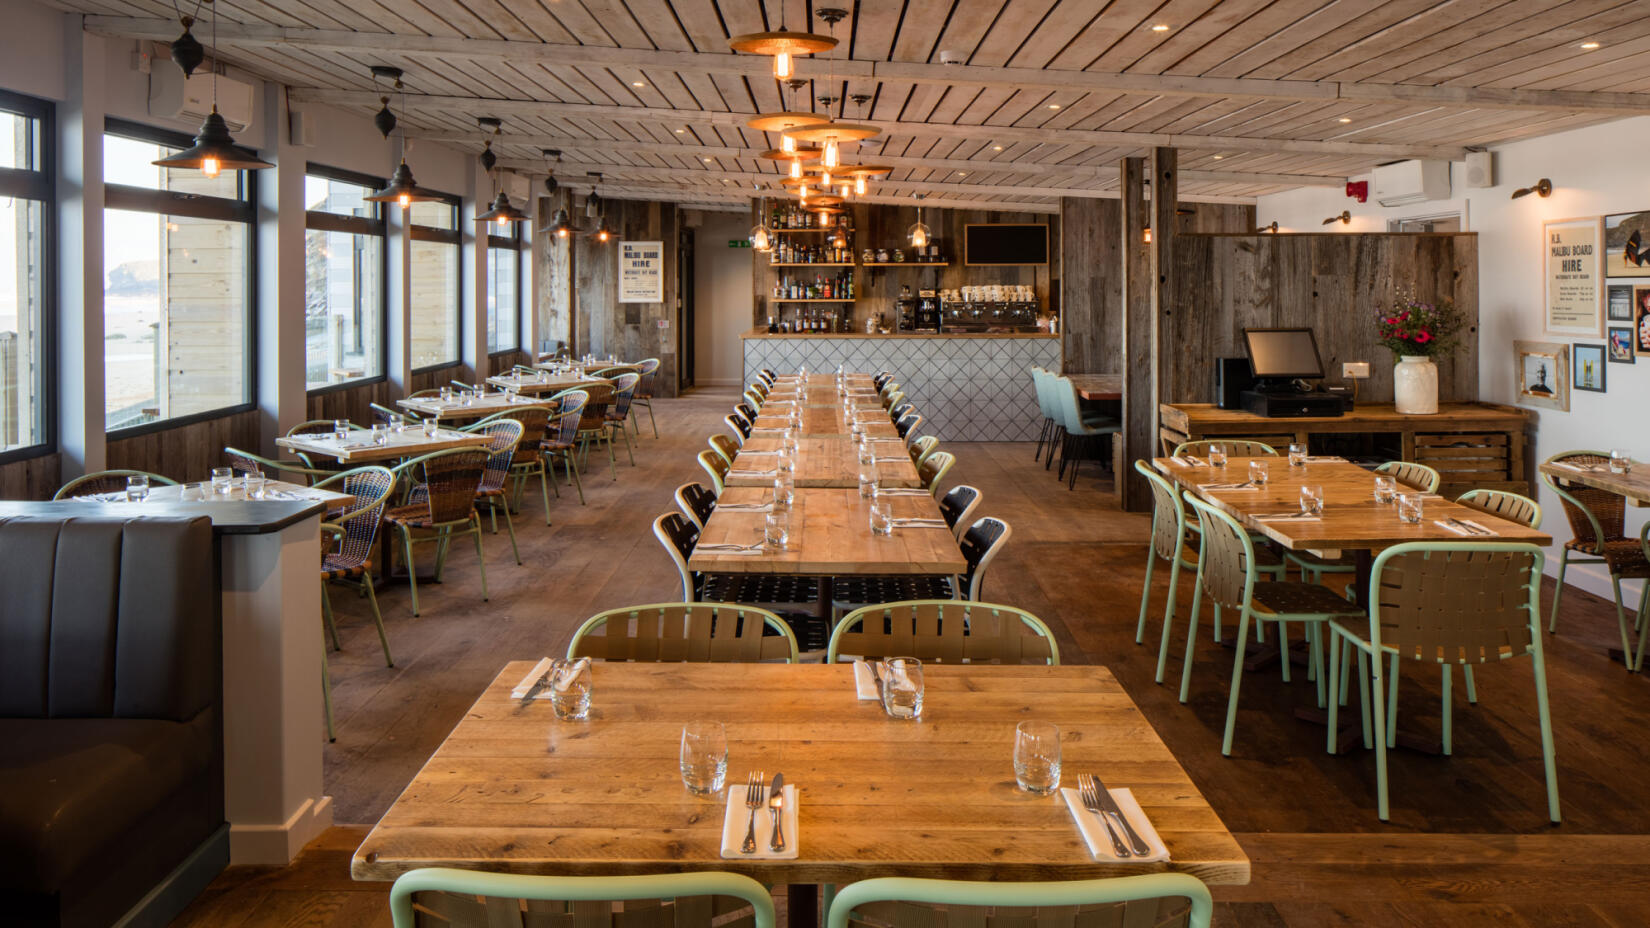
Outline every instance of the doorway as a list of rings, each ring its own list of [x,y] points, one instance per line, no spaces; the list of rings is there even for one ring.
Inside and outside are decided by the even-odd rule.
[[[677,276],[676,299],[679,319],[678,332],[678,393],[694,386],[695,354],[695,230],[682,225],[678,230]]]

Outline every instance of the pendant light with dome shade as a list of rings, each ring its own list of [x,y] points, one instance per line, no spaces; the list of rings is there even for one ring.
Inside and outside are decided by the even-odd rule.
[[[213,103],[211,111],[204,120],[190,147],[167,157],[155,160],[152,164],[166,168],[199,170],[208,178],[216,178],[224,170],[258,170],[275,167],[272,163],[262,160],[252,150],[237,145],[217,107],[217,65],[215,61],[212,72]],[[215,12],[212,23],[212,39],[214,50],[217,17]],[[204,59],[204,50],[190,69],[191,73]],[[181,42],[186,38],[192,39],[186,23],[186,32],[176,41]],[[185,43],[186,55],[190,47]],[[212,0],[201,0],[209,5]]]
[[[363,198],[367,202],[396,203],[408,210],[413,202],[430,202],[442,200],[441,196],[418,186],[406,159],[407,139],[402,135],[402,153],[399,163],[386,186]],[[391,80],[392,89],[402,93],[402,115],[405,115],[405,89],[400,68],[388,66],[373,66],[371,71],[375,87],[380,79]],[[375,124],[387,140],[397,121],[391,113],[388,120],[375,119]],[[388,96],[381,97],[385,102],[384,109],[380,111],[380,116],[388,112]]]
[[[834,37],[812,33],[788,31],[785,27],[785,4],[780,4],[781,22],[779,30],[735,35],[728,40],[730,48],[735,51],[774,57],[774,79],[779,80],[790,79],[794,72],[794,56],[808,55],[833,49],[838,43]],[[846,15],[845,11],[836,10],[830,11],[820,10],[821,17],[827,12],[837,13],[839,19]]]
[[[487,211],[476,216],[476,221],[480,223],[496,222],[501,233],[508,229],[512,223],[528,220],[528,216],[512,204],[508,195],[499,184],[499,177],[494,172],[498,159],[491,149],[491,138],[488,138],[479,160],[494,183],[495,196]],[[477,121],[482,130],[491,129],[494,136],[501,134],[502,120],[492,117],[479,117]]]
[[[915,198],[918,202],[917,222],[907,229],[907,237],[910,244],[916,248],[923,248],[929,245],[932,234],[931,230],[922,220],[923,208],[920,202],[925,198],[923,194],[916,194]]]

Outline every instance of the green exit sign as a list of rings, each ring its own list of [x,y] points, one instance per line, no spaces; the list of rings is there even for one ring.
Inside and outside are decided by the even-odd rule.
[[[750,248],[752,243],[747,239],[730,239],[728,242],[728,247],[733,248]]]

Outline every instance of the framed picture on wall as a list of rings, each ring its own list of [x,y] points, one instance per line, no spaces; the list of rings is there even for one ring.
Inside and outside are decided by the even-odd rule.
[[[1570,390],[1569,369],[1569,346],[1561,343],[1514,341],[1515,367],[1518,372],[1518,402],[1524,405],[1568,411]]]
[[[1634,286],[1633,291],[1634,330],[1636,334],[1636,353],[1650,353],[1650,286]]]
[[[1650,277],[1650,211],[1642,211],[1604,216],[1605,252],[1605,275],[1611,277]]]
[[[1633,283],[1629,281],[1609,280],[1606,287],[1606,318],[1608,322],[1617,322],[1630,323],[1634,321]]]
[[[1636,357],[1634,333],[1631,326],[1609,326],[1606,332],[1606,348],[1608,360],[1613,363],[1621,363],[1630,364],[1635,363]]]
[[[1573,350],[1572,367],[1574,375],[1574,389],[1601,393],[1606,392],[1606,365],[1605,358],[1606,346],[1601,344],[1587,344],[1577,343]]]
[[[1543,222],[1543,237],[1545,280],[1545,329],[1549,334],[1596,337],[1602,334],[1604,283],[1602,271],[1603,223],[1600,219],[1571,219]]]

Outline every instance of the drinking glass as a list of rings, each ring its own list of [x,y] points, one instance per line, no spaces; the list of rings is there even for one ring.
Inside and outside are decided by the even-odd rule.
[[[1321,516],[1323,508],[1323,498],[1321,486],[1301,486],[1299,493],[1300,509],[1304,515]]]
[[[874,446],[868,438],[864,438],[857,444],[857,451],[858,461],[863,468],[875,464],[875,451]]]
[[[438,418],[433,417],[423,419],[422,424],[423,435],[427,438],[434,438],[439,426]]]
[[[774,478],[774,498],[772,508],[776,510],[788,510],[794,501],[794,477],[788,473],[782,472]]]
[[[1269,478],[1269,463],[1261,461],[1251,461],[1248,467],[1249,482],[1257,486],[1265,486]]]
[[[1227,461],[1227,453],[1224,445],[1220,444],[1213,444],[1208,447],[1208,456],[1211,466],[1218,467],[1222,467],[1226,465]]]
[[[1049,722],[1022,721],[1016,725],[1013,759],[1016,780],[1019,788],[1037,795],[1049,795],[1059,788],[1061,777],[1061,755],[1059,729]]]
[[[470,390],[460,390],[461,405],[466,406],[471,406],[474,402],[474,392]]]
[[[770,550],[782,550],[787,547],[788,537],[789,514],[788,510],[774,510],[767,514],[764,521],[764,543],[766,548]]]
[[[1612,473],[1624,475],[1630,473],[1632,464],[1630,454],[1624,449],[1613,449],[1610,453],[1609,469]]]
[[[862,464],[858,474],[858,486],[860,498],[874,498],[876,494],[878,479],[873,465]]]
[[[149,479],[147,475],[134,475],[127,478],[126,497],[128,502],[140,502],[146,499],[150,491]]]
[[[1389,504],[1394,501],[1396,493],[1396,486],[1393,478],[1377,475],[1374,479],[1374,496],[1377,502],[1383,504]]]
[[[579,658],[574,660],[558,659],[553,662],[550,673],[550,699],[555,715],[558,719],[570,721],[582,721],[588,718],[592,687],[591,662],[589,658]]]
[[[188,482],[183,484],[180,490],[180,500],[188,502],[196,502],[205,500],[205,488],[202,482]]]
[[[1397,512],[1399,520],[1404,523],[1417,524],[1421,522],[1423,513],[1423,505],[1421,495],[1417,493],[1406,493],[1397,495]]]
[[[372,430],[372,440],[375,445],[384,445],[388,444],[389,434],[387,427],[382,423],[374,423]]]
[[[727,739],[724,725],[719,721],[697,720],[689,722],[683,727],[679,759],[680,773],[686,789],[697,795],[709,795],[719,793],[724,786],[727,766]]]
[[[453,396],[453,392],[451,386],[443,386],[439,388],[439,399],[444,403],[452,400]]]
[[[261,471],[253,471],[246,474],[244,480],[245,495],[247,499],[264,499],[266,494],[267,479]]]
[[[794,472],[795,468],[795,460],[792,454],[792,450],[789,446],[785,446],[777,456],[777,470],[782,473],[787,473]]]
[[[1303,466],[1306,464],[1307,452],[1307,445],[1304,443],[1291,443],[1288,448],[1288,457],[1289,465],[1293,467]]]
[[[345,419],[336,419],[333,423],[334,437],[342,442],[346,438],[350,429],[350,423]]]
[[[228,467],[218,467],[211,470],[211,483],[214,494],[221,495],[226,495],[230,492],[233,478],[233,470]]]
[[[391,414],[388,418],[388,425],[391,431],[401,434],[405,429],[405,420],[403,416],[399,414]]]
[[[891,507],[891,502],[879,498],[873,494],[870,506],[869,521],[870,527],[873,534],[884,535],[891,535],[893,530]]]
[[[925,691],[921,661],[913,657],[894,657],[883,662],[883,680],[882,699],[885,712],[891,718],[907,720],[918,720],[922,714]]]

